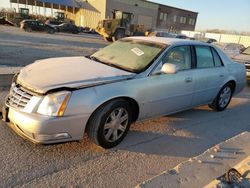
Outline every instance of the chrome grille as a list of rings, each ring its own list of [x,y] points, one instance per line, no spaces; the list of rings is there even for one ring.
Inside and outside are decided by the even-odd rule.
[[[25,107],[30,100],[32,96],[32,95],[23,90],[20,86],[14,85],[13,85],[10,90],[10,92],[6,102],[7,104],[8,105],[12,107],[20,110],[25,108]]]

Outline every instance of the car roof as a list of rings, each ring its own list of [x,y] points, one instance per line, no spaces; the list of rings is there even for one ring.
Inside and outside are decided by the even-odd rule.
[[[154,43],[159,43],[169,45],[200,45],[211,46],[213,45],[203,42],[197,41],[185,39],[172,38],[162,37],[127,37],[130,39],[134,39],[139,40],[146,41]]]

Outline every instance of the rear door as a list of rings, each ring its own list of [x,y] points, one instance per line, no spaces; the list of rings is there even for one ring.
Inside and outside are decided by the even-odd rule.
[[[194,72],[195,92],[193,100],[193,106],[195,106],[205,104],[212,102],[215,97],[216,97],[224,82],[225,77],[226,73],[226,69],[223,64],[223,63],[216,50],[212,47],[205,45],[204,46],[200,45],[195,45],[197,46],[193,46],[196,58],[196,68]]]

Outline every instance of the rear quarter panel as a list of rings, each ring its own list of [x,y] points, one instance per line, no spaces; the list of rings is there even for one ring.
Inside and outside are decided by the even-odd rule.
[[[232,80],[236,82],[236,86],[234,94],[235,95],[242,91],[244,88],[246,84],[246,69],[244,64],[239,63],[235,62],[225,54],[222,50],[217,47],[215,47],[221,58],[226,68],[227,68],[228,74],[225,79],[225,84],[229,81],[231,81]]]

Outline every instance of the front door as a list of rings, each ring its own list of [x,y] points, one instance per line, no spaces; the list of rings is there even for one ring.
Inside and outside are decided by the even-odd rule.
[[[159,69],[165,63],[175,64],[178,68],[178,72],[174,74],[153,74],[145,79],[145,82],[147,82],[147,92],[142,93],[141,95],[144,101],[144,107],[146,110],[147,117],[155,116],[160,115],[167,114],[175,112],[189,108],[191,106],[192,102],[194,88],[193,75],[193,70],[191,64],[191,53],[190,46],[180,46],[172,49],[163,57],[161,66],[159,64]]]

